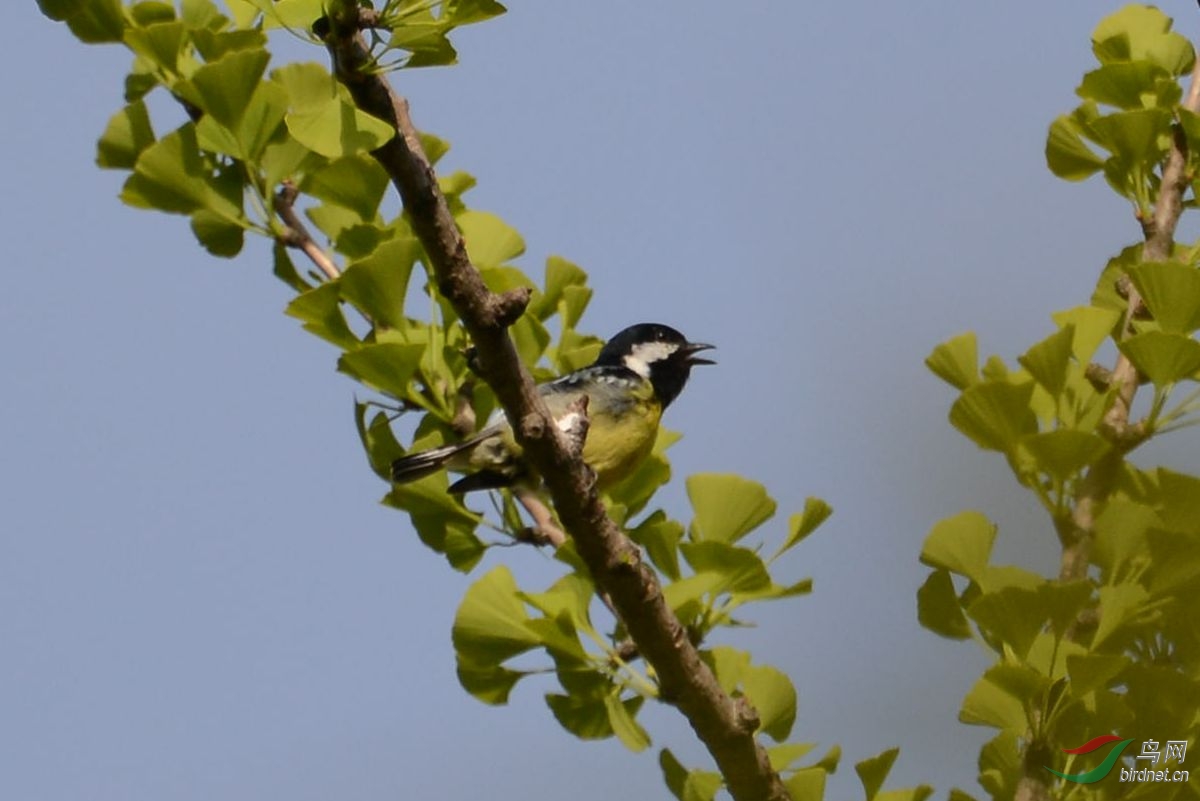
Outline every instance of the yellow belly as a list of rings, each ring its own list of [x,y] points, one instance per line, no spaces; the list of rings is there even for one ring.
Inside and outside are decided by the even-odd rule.
[[[647,400],[638,402],[624,412],[620,421],[606,415],[595,415],[592,419],[583,453],[584,461],[588,463],[596,473],[598,489],[604,490],[628,475],[649,455],[653,448],[661,415],[661,406],[655,402]]]
[[[590,424],[583,452],[584,461],[596,472],[598,489],[605,490],[629,475],[651,452],[655,443],[662,409],[648,386],[621,405],[620,415],[614,414],[613,405],[601,403],[589,408]],[[487,470],[522,459],[522,449],[516,442],[511,429],[506,427],[500,434],[483,442],[461,458],[460,463],[452,465],[453,469],[468,471]],[[561,414],[576,395],[564,393],[546,398],[552,414]],[[537,477],[530,470],[527,477],[536,483]]]

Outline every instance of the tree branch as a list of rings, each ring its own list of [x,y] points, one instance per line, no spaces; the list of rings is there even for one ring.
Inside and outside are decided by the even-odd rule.
[[[505,328],[519,317],[530,295],[526,289],[497,295],[489,291],[473,265],[409,116],[408,105],[372,67],[370,55],[359,32],[362,22],[357,4],[351,0],[331,2],[326,41],[338,79],[346,85],[359,108],[395,126],[399,134],[372,154],[387,172],[400,195],[413,228],[427,254],[439,291],[454,307],[477,348],[480,372],[495,392],[529,460],[543,478],[559,516],[601,592],[608,594],[643,657],[654,667],[663,699],[679,707],[715,760],[733,797],[739,801],[785,800],[788,794],[754,735],[759,721],[751,708],[724,693],[666,602],[654,571],[642,562],[641,553],[608,517],[596,491],[594,477],[551,418]]]
[[[274,209],[286,227],[285,231],[276,238],[283,245],[301,250],[330,281],[336,279],[340,273],[339,269],[324,251],[312,238],[304,224],[296,213],[294,206],[299,191],[291,181],[285,181],[274,197]]]

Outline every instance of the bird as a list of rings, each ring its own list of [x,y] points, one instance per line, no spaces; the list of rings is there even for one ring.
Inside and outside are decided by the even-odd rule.
[[[593,364],[536,387],[555,419],[561,423],[574,402],[586,395],[589,426],[581,457],[595,472],[597,487],[601,492],[629,476],[652,451],[663,411],[678,397],[689,379],[692,366],[716,363],[696,355],[715,346],[690,341],[676,329],[660,323],[640,323],[621,330],[603,346]],[[448,492],[458,494],[485,489],[537,486],[539,479],[525,460],[503,410],[497,410],[478,433],[463,441],[403,456],[392,463],[391,478],[397,485],[415,481],[443,469],[467,474],[449,486]]]

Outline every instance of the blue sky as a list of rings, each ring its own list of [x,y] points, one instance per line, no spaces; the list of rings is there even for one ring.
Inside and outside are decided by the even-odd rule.
[[[596,295],[583,327],[604,336],[643,319],[665,322],[718,347],[719,366],[699,371],[666,420],[686,436],[673,452],[676,479],[661,497],[677,516],[687,516],[681,477],[699,471],[734,471],[766,483],[785,516],[815,494],[832,503],[836,515],[781,566],[816,581],[813,596],[755,613],[759,626],[727,639],[790,673],[801,695],[795,738],[842,746],[846,756],[830,797],[859,797],[851,762],[900,744],[892,785],[974,786],[976,752],[988,733],[956,723],[958,704],[987,662],[975,645],[942,641],[916,626],[915,593],[926,572],[916,561],[927,528],[963,508],[978,508],[1000,523],[999,557],[1048,573],[1057,569],[1052,529],[996,457],[981,453],[945,423],[951,394],[921,364],[934,344],[967,328],[979,332],[982,350],[1011,359],[1051,331],[1050,312],[1086,302],[1103,260],[1139,234],[1128,207],[1099,184],[1065,185],[1046,172],[1041,154],[1048,122],[1071,107],[1095,22],[1119,3],[749,3],[616,3],[513,3],[509,15],[457,35],[460,66],[396,75],[418,124],[454,144],[446,164],[479,178],[467,200],[513,223],[529,244],[521,266],[537,277],[547,254],[562,254],[589,270]],[[366,468],[352,424],[353,384],[334,372],[334,352],[280,313],[290,292],[272,276],[265,242],[226,263],[197,248],[183,219],[126,209],[116,199],[121,177],[94,167],[94,142],[119,101],[128,55],[116,48],[85,47],[22,2],[2,52],[0,148],[7,180],[0,215],[9,267],[0,302],[0,352],[8,377],[0,417],[0,797],[18,799],[306,799],[666,797],[652,752],[634,757],[616,743],[582,743],[561,732],[540,698],[549,685],[522,684],[509,707],[487,708],[458,688],[448,630],[468,580],[420,545],[403,516],[377,505],[385,488]],[[699,751],[670,709],[646,715],[654,739],[699,763]],[[533,584],[554,574],[547,555],[503,548],[484,564],[507,563]],[[1198,470],[1194,433],[1151,453],[1179,469]],[[1182,0],[1162,6],[1187,36],[1200,34],[1200,12]],[[290,43],[286,54],[322,60]]]

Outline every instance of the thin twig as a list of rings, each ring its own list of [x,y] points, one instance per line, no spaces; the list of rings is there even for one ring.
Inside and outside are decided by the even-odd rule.
[[[566,543],[566,535],[558,525],[551,511],[533,491],[523,488],[515,490],[514,494],[517,500],[533,519],[536,534],[541,535],[539,539],[557,549]]]
[[[643,561],[639,549],[628,540],[608,516],[596,490],[594,477],[548,412],[506,329],[521,316],[530,297],[529,290],[515,290],[499,295],[490,292],[474,266],[410,118],[407,104],[371,66],[371,56],[359,31],[360,10],[355,0],[336,0],[330,4],[330,17],[321,24],[338,79],[348,88],[357,107],[394,126],[399,134],[372,153],[388,174],[399,193],[415,233],[425,249],[438,291],[451,303],[477,348],[480,372],[494,390],[532,467],[542,476],[559,517],[601,592],[607,592],[643,656],[653,668],[664,699],[679,708],[714,758],[735,801],[783,801],[789,797],[764,748],[755,739],[758,717],[744,699],[736,701],[723,691],[664,598],[657,576]]]
[[[296,213],[294,204],[298,196],[298,188],[290,181],[285,181],[274,197],[274,208],[286,228],[277,238],[280,243],[286,246],[301,250],[328,279],[333,280],[339,276],[340,270],[323,250],[312,238],[303,222]]]

